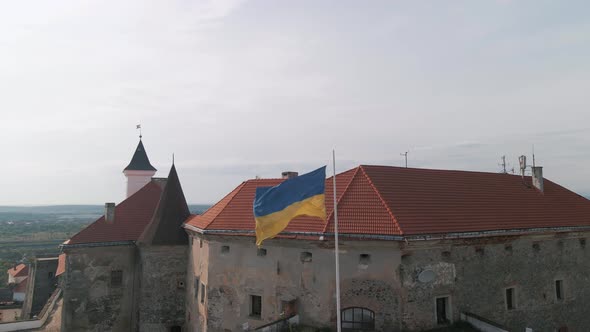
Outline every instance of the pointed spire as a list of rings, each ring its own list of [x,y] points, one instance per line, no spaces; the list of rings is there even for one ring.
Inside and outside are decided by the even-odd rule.
[[[150,245],[184,245],[188,243],[188,235],[181,226],[189,216],[190,212],[174,165],[172,165],[157,209],[152,219],[138,240],[139,243]]]
[[[135,152],[130,163],[123,171],[132,170],[139,170],[154,171],[158,170],[152,166],[147,155],[141,139],[141,137]]]

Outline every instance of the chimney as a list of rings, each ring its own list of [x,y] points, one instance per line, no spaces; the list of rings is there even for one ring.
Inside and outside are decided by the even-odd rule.
[[[286,171],[282,172],[282,179],[289,179],[294,178],[298,176],[298,172],[290,171]]]
[[[542,167],[540,166],[533,166],[532,169],[532,182],[533,186],[537,188],[540,192],[544,192],[543,179],[543,174]]]
[[[115,203],[105,203],[105,221],[108,223],[113,223],[115,220]]]

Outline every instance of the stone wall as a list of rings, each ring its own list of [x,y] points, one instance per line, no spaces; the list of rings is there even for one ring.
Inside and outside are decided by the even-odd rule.
[[[194,277],[199,277],[206,283],[206,302],[199,309],[201,324],[191,331],[237,331],[247,327],[254,328],[281,318],[288,303],[294,303],[302,324],[320,327],[334,325],[336,320],[335,297],[335,270],[332,244],[324,241],[295,241],[278,239],[265,241],[262,251],[257,248],[252,237],[197,236],[193,239],[191,263]],[[377,312],[376,323],[378,330],[397,330],[399,326],[399,282],[397,268],[400,261],[399,245],[395,242],[349,242],[343,241],[341,247],[342,307],[363,306]],[[260,317],[251,317],[251,295],[262,296],[262,311]],[[370,254],[370,259],[361,261],[360,254]]]
[[[35,259],[35,261],[30,265],[29,280],[27,283],[27,289],[23,306],[23,318],[27,319],[32,318],[40,312],[55,289],[57,285],[57,279],[55,276],[58,261],[57,257],[44,258],[40,257]]]
[[[66,264],[66,271],[64,275],[64,286],[62,317],[62,330],[70,332],[81,331],[136,331],[137,316],[133,309],[136,305],[139,282],[139,277],[137,260],[138,256],[137,249],[133,244],[129,246],[94,247],[88,248],[70,248],[63,250],[67,253]],[[122,271],[120,285],[111,285],[112,279],[112,271]]]
[[[432,241],[341,241],[341,308],[360,307],[371,309],[375,314],[376,331],[419,331],[439,327],[436,318],[436,297],[448,297],[447,310],[451,322],[459,320],[461,312],[470,312],[519,332],[530,326],[534,331],[550,331],[567,326],[570,330],[581,331],[590,325],[590,316],[584,311],[590,299],[590,285],[587,271],[590,271],[590,249],[586,248],[585,233],[570,233]],[[286,303],[294,300],[303,325],[320,326],[336,326],[334,259],[332,242],[277,239],[264,242],[264,254],[256,248],[253,237],[206,236],[194,234],[191,243],[188,280],[198,278],[207,288],[203,305],[193,283],[188,283],[187,300],[187,321],[190,314],[198,314],[198,319],[190,316],[189,331],[238,331],[245,327],[254,328],[279,319]],[[262,296],[262,312],[260,317],[251,317],[251,295]],[[515,309],[506,309],[505,289],[511,287],[515,289]],[[555,280],[563,280],[563,299],[556,299]]]
[[[143,246],[139,247],[141,265],[140,269],[141,275],[139,305],[139,330],[147,332],[166,332],[172,327],[176,326],[180,327],[184,326],[185,316],[186,283],[188,246]]]
[[[404,330],[419,330],[435,326],[435,297],[440,296],[450,296],[453,319],[458,320],[461,312],[470,312],[505,326],[511,331],[524,331],[527,326],[535,331],[554,331],[566,325],[570,331],[585,331],[590,324],[590,317],[586,309],[590,300],[590,284],[588,276],[590,269],[590,249],[586,248],[585,239],[589,234],[569,234],[503,237],[418,243],[413,241],[404,246],[400,271],[404,288],[403,297],[404,308],[403,323]],[[515,287],[515,309],[506,308],[505,288]],[[432,270],[436,278],[430,282],[420,282],[419,275],[424,270]],[[556,299],[555,280],[563,280],[564,295],[562,300]]]

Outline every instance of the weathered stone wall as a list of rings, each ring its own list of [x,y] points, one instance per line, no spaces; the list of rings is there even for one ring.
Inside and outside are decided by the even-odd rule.
[[[242,330],[244,326],[255,327],[280,319],[284,304],[296,300],[296,305],[302,324],[314,326],[333,326],[336,319],[334,254],[332,244],[322,241],[297,241],[276,239],[265,241],[264,247],[266,254],[262,255],[251,237],[231,237],[211,236],[204,238],[200,249],[200,237],[194,237],[192,248],[192,267],[194,275],[206,281],[206,304],[199,312],[205,328],[192,331],[233,331]],[[342,307],[361,306],[371,309],[376,313],[377,330],[395,331],[399,329],[399,289],[398,268],[400,261],[399,244],[394,242],[343,241],[341,245]],[[251,317],[250,295],[262,296],[262,312],[260,318]],[[370,254],[369,261],[360,261],[360,254]],[[203,268],[207,268],[207,274],[203,278]]]
[[[66,268],[64,275],[64,285],[62,317],[62,330],[70,332],[81,331],[135,331],[137,318],[133,309],[136,305],[139,282],[137,264],[136,265],[138,255],[136,246],[125,246],[100,247],[86,248],[69,248],[64,251],[67,253]],[[122,282],[120,286],[111,286],[111,272],[115,270],[122,270]]]
[[[590,317],[587,310],[590,300],[590,248],[586,248],[585,239],[589,234],[566,234],[513,237],[499,237],[483,239],[443,241],[418,243],[412,242],[404,246],[400,274],[403,281],[403,330],[419,330],[436,326],[435,319],[435,296],[450,296],[453,319],[458,320],[461,311],[470,312],[504,325],[511,331],[523,331],[530,326],[535,332],[554,331],[566,325],[570,331],[586,331],[590,325]],[[506,310],[505,290],[509,287],[516,287],[516,309]],[[418,279],[420,273],[429,268],[437,277],[431,282],[422,283]],[[556,300],[555,282],[558,278],[564,281],[564,300]]]
[[[27,319],[35,316],[40,312],[55,289],[57,285],[57,278],[55,277],[58,261],[58,257],[45,258],[41,257],[35,259],[34,263],[31,264],[30,276],[25,297],[25,301],[23,305],[23,317]]]
[[[187,270],[186,315],[186,325],[188,332],[195,332],[206,331],[205,327],[207,314],[206,308],[207,300],[205,297],[203,305],[200,300],[200,284],[208,285],[209,246],[204,241],[197,237],[189,237],[189,254]]]
[[[139,246],[141,275],[139,305],[139,330],[143,332],[165,332],[174,326],[183,327],[185,320],[186,283],[188,246]]]
[[[436,297],[449,296],[448,311],[454,320],[459,320],[460,312],[470,312],[506,326],[508,330],[523,331],[527,326],[536,331],[550,331],[567,326],[570,331],[584,331],[590,324],[590,317],[586,310],[590,301],[590,249],[586,248],[585,239],[589,233],[570,233],[452,240],[396,242],[392,241],[341,241],[341,297],[342,309],[353,306],[367,308],[375,312],[375,323],[377,331],[418,331],[437,327],[436,316]],[[335,326],[336,314],[333,244],[327,241],[273,240],[265,242],[266,255],[260,255],[252,238],[193,235],[188,269],[206,285],[205,304],[200,304],[192,282],[186,296],[189,313],[199,313],[198,320],[191,316],[190,331],[240,331],[244,326],[257,327],[280,318],[284,302],[296,300],[302,324],[316,326]],[[262,313],[260,318],[250,316],[250,295],[262,296]],[[506,287],[516,287],[515,309],[506,310],[505,291]],[[563,279],[564,300],[556,299],[554,282]],[[418,278],[424,270],[429,270],[430,278]],[[303,259],[302,253],[311,253],[311,258]],[[360,254],[370,254],[369,258],[361,259]]]

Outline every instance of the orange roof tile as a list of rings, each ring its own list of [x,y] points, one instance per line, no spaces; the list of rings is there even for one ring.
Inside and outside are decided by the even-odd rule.
[[[116,206],[115,211],[115,221],[108,224],[103,216],[79,232],[70,239],[67,245],[73,245],[87,243],[120,242],[137,240],[151,220],[158,205],[163,189],[163,181],[159,180],[152,180],[137,192]]]
[[[12,277],[19,277],[28,276],[28,270],[29,272],[28,265],[24,264],[21,263],[21,264],[9,269],[8,272]]]
[[[532,187],[530,177],[493,173],[362,165],[337,175],[337,185],[339,233],[348,234],[409,236],[414,235],[460,233],[486,231],[586,226],[590,226],[590,201],[544,178],[544,193]],[[255,225],[252,208],[256,187],[278,185],[282,179],[250,180],[243,183],[202,215],[192,216],[186,221],[186,225],[209,231],[244,231],[251,235]],[[308,232],[329,234],[334,232],[334,223],[332,193],[332,177],[326,180],[326,206],[329,217],[327,222],[312,217],[298,217],[290,223],[285,232]]]
[[[64,273],[65,271],[66,259],[66,255],[67,254],[63,253],[59,255],[58,260],[58,264],[55,275],[56,277]]]

